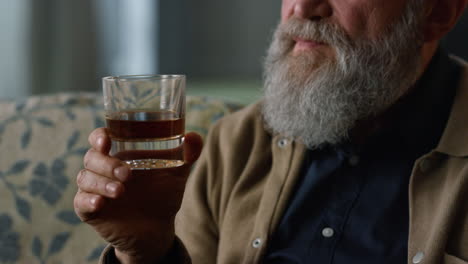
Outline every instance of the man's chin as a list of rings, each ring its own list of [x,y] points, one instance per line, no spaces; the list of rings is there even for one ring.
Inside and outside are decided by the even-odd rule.
[[[287,65],[287,76],[291,84],[303,86],[302,89],[306,89],[305,88],[311,80],[315,80],[318,78],[322,79],[325,78],[326,80],[327,71],[330,71],[332,62],[331,62],[329,57],[325,58],[322,56],[317,56],[316,54],[312,54],[308,53],[307,56],[302,55],[298,56],[292,55],[288,56],[287,61],[285,61],[284,65]],[[301,88],[300,86],[295,88]]]
[[[325,53],[329,46],[325,44],[321,43],[311,42],[296,42],[293,47],[292,50],[292,54],[295,56],[301,55],[307,53]]]
[[[297,72],[313,74],[320,68],[325,67],[329,67],[335,63],[336,59],[333,53],[328,50],[327,48],[323,47],[324,48],[302,49],[294,49],[288,54],[287,59],[287,63],[294,72],[299,73]]]

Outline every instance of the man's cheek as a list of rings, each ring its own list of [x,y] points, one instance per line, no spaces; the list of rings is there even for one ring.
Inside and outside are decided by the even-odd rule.
[[[294,7],[295,0],[284,0],[282,1],[281,16],[281,23],[283,23],[285,22],[292,16]]]

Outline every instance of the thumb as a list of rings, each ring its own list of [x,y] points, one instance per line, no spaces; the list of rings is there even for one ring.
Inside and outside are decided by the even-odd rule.
[[[199,157],[203,147],[203,140],[202,138],[199,134],[192,132],[185,134],[184,145],[183,149],[184,151],[184,161],[186,164],[190,164],[190,165],[196,161]]]

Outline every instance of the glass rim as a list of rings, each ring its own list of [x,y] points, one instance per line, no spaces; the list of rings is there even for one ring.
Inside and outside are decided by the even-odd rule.
[[[110,76],[102,77],[103,81],[125,81],[144,80],[158,80],[177,79],[181,79],[186,77],[186,75],[182,74],[140,74],[138,75],[124,75]]]

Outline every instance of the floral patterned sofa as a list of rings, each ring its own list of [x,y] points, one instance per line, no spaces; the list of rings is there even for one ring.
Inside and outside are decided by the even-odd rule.
[[[95,234],[92,229],[78,219],[73,210],[73,198],[76,192],[75,176],[82,167],[82,158],[88,147],[87,136],[94,128],[104,126],[102,99],[101,95],[90,93],[68,93],[43,96],[35,96],[18,101],[6,100],[0,101],[0,263],[52,264],[57,263],[96,263],[100,254],[106,243]],[[210,125],[219,118],[240,108],[241,105],[204,97],[189,97],[187,102],[186,130],[197,132],[205,136]]]

